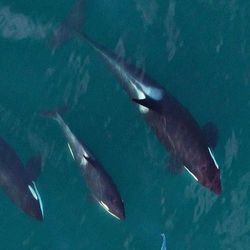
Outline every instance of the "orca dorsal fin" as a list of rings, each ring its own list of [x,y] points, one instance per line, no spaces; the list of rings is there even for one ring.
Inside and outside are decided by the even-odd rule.
[[[132,101],[138,104],[154,111],[158,113],[160,113],[162,109],[161,104],[160,102],[153,99],[147,96],[146,98],[142,99],[137,99],[133,98],[132,100],[134,100]]]
[[[202,131],[207,143],[207,145],[213,149],[217,145],[218,139],[218,130],[215,124],[211,122],[209,122],[203,126]]]
[[[36,181],[38,177],[41,173],[41,171],[42,159],[40,155],[36,155],[29,159],[29,160],[26,165],[26,172],[28,177],[30,181]]]
[[[94,168],[96,164],[96,160],[90,156],[89,155],[87,156],[82,156],[87,160],[85,161],[89,162]]]

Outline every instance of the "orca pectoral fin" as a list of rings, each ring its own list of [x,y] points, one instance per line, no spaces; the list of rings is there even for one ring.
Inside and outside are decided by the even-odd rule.
[[[27,175],[30,181],[36,181],[38,177],[41,173],[41,171],[42,159],[40,155],[37,155],[33,157],[27,162],[26,171]]]
[[[174,156],[170,156],[170,158],[168,162],[167,166],[169,170],[172,174],[180,174],[184,169],[183,164],[178,158]]]
[[[149,97],[144,98],[146,99],[134,99],[136,98],[131,99],[134,100],[132,101],[138,104],[154,111],[158,113],[162,112],[161,111],[161,106],[159,102],[160,101],[157,101]]]
[[[208,122],[208,123],[204,125],[202,129],[203,133],[204,136],[207,142],[208,146],[212,148],[213,149],[217,145],[218,139],[218,130],[216,126],[216,125],[211,122]]]

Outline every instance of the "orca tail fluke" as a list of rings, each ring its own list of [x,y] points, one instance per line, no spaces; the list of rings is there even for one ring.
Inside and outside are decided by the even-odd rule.
[[[75,4],[69,14],[53,32],[53,33],[48,42],[50,47],[54,49],[55,49],[65,42],[69,40],[76,34],[81,33],[81,29],[84,22],[84,10],[85,0],[77,0]]]
[[[64,114],[65,112],[66,114],[67,109],[68,109],[66,104],[63,104],[65,105],[56,108],[52,110],[42,111],[38,113],[43,117],[48,118],[49,118],[53,119],[58,120],[58,117]]]

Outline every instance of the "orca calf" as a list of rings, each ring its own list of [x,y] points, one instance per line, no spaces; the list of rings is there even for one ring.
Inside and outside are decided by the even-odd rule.
[[[137,103],[140,111],[150,126],[155,132],[157,136],[171,154],[171,168],[177,169],[184,168],[194,177],[194,179],[217,194],[221,193],[220,171],[212,151],[217,141],[217,130],[213,124],[209,123],[202,129],[188,110],[173,96],[154,80],[141,69],[128,62],[122,57],[100,45],[80,30],[83,19],[82,8],[85,0],[79,0],[76,4],[69,15],[55,31],[50,44],[55,47],[75,35],[80,39],[88,43],[101,57],[109,67],[129,96],[133,102]]]
[[[79,142],[75,135],[73,134],[68,126],[64,121],[58,111],[52,111],[50,112],[43,112],[42,115],[53,119],[57,121],[65,136],[67,140],[67,144],[70,152],[73,158],[78,164],[80,168],[82,174],[95,200],[110,214],[116,218],[121,220],[125,219],[125,212],[124,205],[121,198],[119,193],[112,179],[102,166],[94,157],[89,151],[86,146]]]
[[[41,156],[36,156],[30,159],[28,163],[26,168],[24,168],[22,163],[17,155],[13,149],[6,143],[4,139],[0,138],[0,184],[1,188],[5,191],[14,203],[19,207],[26,213],[31,216],[41,221],[44,219],[43,206],[41,198],[36,186],[35,182],[41,171]]]

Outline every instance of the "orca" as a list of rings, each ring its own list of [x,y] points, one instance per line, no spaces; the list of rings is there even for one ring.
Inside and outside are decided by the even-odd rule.
[[[6,141],[2,138],[0,138],[0,184],[1,188],[5,191],[12,201],[19,207],[27,214],[31,216],[40,221],[44,220],[44,216],[43,205],[40,195],[36,186],[35,182],[41,171],[41,157],[38,155],[35,156],[28,161],[26,169],[24,168],[22,163],[16,153]]]
[[[68,147],[74,161],[76,161],[84,178],[91,193],[94,198],[106,211],[114,217],[120,220],[125,220],[125,211],[123,202],[116,186],[109,174],[105,170],[99,161],[97,161],[93,155],[85,145],[77,139],[77,138],[70,129],[61,116],[59,110],[55,111],[41,112],[43,116],[51,118],[57,121],[67,141]]]

